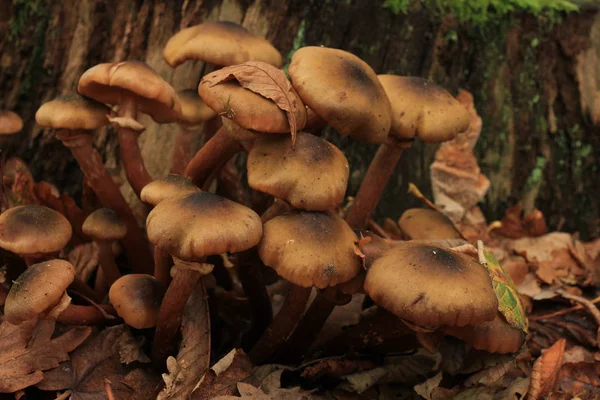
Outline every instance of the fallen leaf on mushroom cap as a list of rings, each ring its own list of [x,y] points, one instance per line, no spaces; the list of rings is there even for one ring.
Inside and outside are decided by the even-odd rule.
[[[0,392],[11,393],[35,384],[43,379],[43,371],[58,367],[60,362],[68,360],[68,354],[80,345],[91,333],[91,327],[80,327],[69,330],[63,334],[50,340],[49,335],[42,341],[33,336],[38,321],[30,320],[18,325],[13,325],[4,320],[0,326]]]
[[[241,86],[251,91],[271,100],[281,109],[286,112],[288,119],[293,146],[295,142],[298,125],[304,126],[305,120],[299,124],[296,118],[296,113],[298,106],[293,87],[282,70],[262,62],[249,61],[244,63],[223,68],[210,74],[211,80],[207,83],[211,86],[234,79],[238,81]]]
[[[566,344],[565,338],[559,340],[551,347],[543,351],[541,356],[535,361],[531,375],[531,380],[529,390],[529,395],[528,399],[533,400],[537,400],[550,393],[556,382],[560,368],[561,368]]]
[[[70,388],[72,392],[72,400],[106,400],[105,383],[106,378],[110,381],[112,390],[117,399],[144,400],[155,397],[159,388],[159,377],[147,370],[123,365],[124,362],[132,362],[136,358],[140,358],[139,353],[133,350],[131,346],[136,346],[135,341],[128,327],[124,325],[118,325],[105,329],[89,340],[75,351],[71,356],[72,383]]]

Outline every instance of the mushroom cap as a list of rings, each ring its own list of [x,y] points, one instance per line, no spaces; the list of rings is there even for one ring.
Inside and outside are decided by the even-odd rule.
[[[86,218],[82,226],[82,232],[95,240],[108,241],[120,240],[127,234],[127,226],[115,212],[114,210],[107,208],[102,208],[94,211]]]
[[[60,213],[44,206],[36,205],[23,205],[9,209],[0,215],[0,247],[19,255],[47,254],[57,252],[67,245],[72,236],[72,228],[68,220]]]
[[[498,310],[495,318],[491,321],[482,322],[476,325],[471,325],[463,327],[446,327],[443,329],[444,333],[458,338],[468,343],[477,350],[484,350],[493,353],[513,353],[519,351],[525,340],[525,334],[519,329],[515,328],[510,325]]]
[[[144,186],[140,194],[141,200],[154,206],[166,199],[178,197],[182,197],[189,194],[201,191],[190,179],[184,176],[175,174],[170,174],[162,178],[157,179]]]
[[[231,81],[223,82],[212,86],[207,82],[211,80],[212,73],[202,79],[198,88],[199,94],[207,105],[218,114],[225,116],[243,128],[264,133],[290,133],[290,127],[286,113],[272,101],[260,95],[242,87],[237,82]],[[306,109],[298,96],[296,100],[297,105],[296,112],[297,130],[302,129],[306,122]]]
[[[191,89],[186,89],[177,93],[181,103],[181,114],[179,122],[189,126],[197,126],[203,122],[216,117],[217,115],[211,108],[206,105],[198,94],[197,90]]]
[[[498,303],[489,274],[483,266],[468,256],[451,250],[428,244],[406,242],[394,246],[375,262],[367,272],[365,283],[365,290],[376,303],[396,315],[418,326],[435,327],[442,325],[453,326],[465,326],[491,320],[495,317],[498,307]]]
[[[143,274],[128,274],[120,278],[111,285],[109,292],[109,300],[115,309],[118,315],[124,320],[126,324],[137,329],[153,328],[156,324],[162,299],[165,293],[165,289],[162,284],[151,275]]]
[[[8,135],[16,133],[22,130],[23,126],[23,122],[20,116],[12,111],[6,110],[0,110],[0,135]]]
[[[242,63],[248,61],[261,61],[266,62],[276,67],[282,67],[282,55],[264,38],[248,31],[243,27],[235,23],[226,21],[208,22],[184,29],[173,36],[167,43],[163,52],[163,57],[171,67],[176,67],[188,60],[200,60],[213,65],[223,67]]]
[[[36,122],[42,127],[58,129],[83,130],[94,130],[108,124],[107,116],[112,110],[103,104],[75,93],[68,93],[43,104],[36,113]]]
[[[355,233],[345,221],[335,213],[313,212],[295,210],[283,214],[268,221],[264,226],[264,232],[262,240],[259,246],[259,254],[264,264],[274,269],[282,277],[298,286],[324,288],[348,281],[358,275],[361,269],[361,261],[355,252],[355,244],[358,239]]]
[[[314,211],[323,211],[335,209],[343,200],[346,191],[349,173],[349,166],[345,155],[337,147],[323,139],[300,131],[297,135],[295,148],[292,148],[292,140],[290,136],[275,136],[263,137],[256,140],[248,156],[247,165],[249,186],[256,190],[267,193],[284,200],[297,208]]]
[[[434,210],[419,208],[413,208],[405,211],[397,222],[406,240],[420,240],[443,239],[462,239],[461,235],[456,229],[450,219],[443,214]]]
[[[362,252],[365,256],[364,261],[364,265],[367,270],[371,267],[373,263],[383,255],[391,247],[386,240],[370,231],[366,230],[355,230],[359,238],[365,238],[369,236],[370,240],[366,242],[359,242],[359,247]]]
[[[181,105],[175,90],[156,72],[144,63],[139,61],[123,61],[125,62],[99,64],[89,69],[81,76],[78,86],[78,92],[84,95],[106,104],[119,105],[125,95],[134,96],[139,111],[152,117],[156,122],[165,123],[177,121],[181,113]]]
[[[458,134],[468,129],[470,122],[469,114],[467,108],[453,97],[447,90],[436,84],[420,77],[406,77],[394,75],[378,75],[379,80],[383,86],[392,106],[392,127],[390,135],[402,141],[410,141],[417,137],[422,141],[436,143],[453,139]]]
[[[375,73],[369,65],[351,53],[337,49],[310,46],[301,48],[294,53],[288,71],[294,87],[305,104],[324,119],[341,135],[350,136],[367,143],[381,143],[386,141],[391,125],[391,108],[387,97]]]
[[[260,217],[252,210],[242,205],[208,192],[197,192],[181,197],[166,199],[158,204],[149,214],[147,218],[147,230],[149,241],[164,251],[182,260],[193,261],[209,255],[215,255],[230,252],[238,252],[246,250],[258,244],[262,234],[262,225]]]
[[[7,320],[13,324],[18,324],[36,317],[57,305],[68,287],[73,282],[75,275],[75,270],[72,264],[64,260],[57,259],[46,261],[31,266],[16,279],[12,286],[6,299],[4,311]]]

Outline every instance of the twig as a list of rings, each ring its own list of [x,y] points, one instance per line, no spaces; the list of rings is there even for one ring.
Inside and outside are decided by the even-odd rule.
[[[107,397],[107,400],[115,400],[111,385],[111,381],[107,379],[104,380],[104,385]]]
[[[568,308],[551,313],[529,317],[529,321],[536,321],[553,318],[559,316],[567,314],[574,311],[583,310],[585,306],[579,305]],[[595,304],[600,302],[600,296],[588,301],[591,303]]]
[[[408,184],[408,193],[421,200],[429,207],[433,210],[443,214],[441,210],[432,202],[422,194],[422,193],[415,184],[411,182],[411,183]]]
[[[557,293],[563,297],[578,303],[582,306],[586,308],[591,313],[595,320],[598,326],[596,344],[600,347],[600,311],[593,302],[581,296],[574,295],[566,292],[562,290],[558,290]]]
[[[55,400],[65,400],[70,397],[72,393],[71,390],[68,390],[63,393],[57,396]]]
[[[380,236],[385,239],[391,239],[390,235],[375,221],[373,219],[369,219],[368,222],[368,228]]]

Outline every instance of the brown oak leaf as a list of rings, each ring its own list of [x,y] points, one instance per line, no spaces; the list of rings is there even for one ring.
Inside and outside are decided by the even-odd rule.
[[[283,71],[266,63],[258,61],[250,61],[244,63],[223,68],[209,75],[210,79],[205,78],[205,80],[211,87],[223,82],[235,79],[243,87],[251,91],[271,100],[281,109],[286,112],[290,128],[290,132],[292,137],[292,146],[295,146],[296,135],[298,127],[302,128],[306,121],[297,121],[296,114],[299,106],[292,86]]]
[[[536,400],[542,398],[546,395],[551,392],[556,382],[563,360],[566,343],[566,339],[562,338],[549,348],[543,351],[541,356],[535,362],[532,369],[528,400]]]
[[[37,338],[35,334],[37,325],[37,320],[31,320],[18,325],[13,325],[4,320],[0,326],[0,392],[9,393],[15,392],[40,382],[43,378],[43,371],[58,367],[60,362],[68,360],[70,352],[77,348],[91,333],[91,329],[87,327],[80,327],[69,330],[61,335],[50,340],[50,334],[43,338]]]

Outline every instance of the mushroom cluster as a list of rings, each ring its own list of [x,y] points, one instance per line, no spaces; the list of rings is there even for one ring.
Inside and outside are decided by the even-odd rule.
[[[101,207],[85,211],[85,219],[78,223],[43,205],[25,205],[8,209],[0,215],[0,247],[23,258],[28,268],[12,283],[4,310],[7,320],[15,324],[35,317],[73,324],[106,324],[118,317],[133,328],[151,332],[153,364],[164,371],[167,357],[174,354],[184,308],[192,292],[202,294],[206,348],[210,348],[211,333],[227,323],[216,323],[224,291],[243,299],[249,306],[248,324],[238,339],[256,364],[274,360],[296,362],[304,358],[334,308],[348,303],[356,293],[367,294],[380,309],[415,331],[439,332],[457,337],[481,350],[516,352],[524,340],[522,332],[511,328],[501,314],[489,273],[477,260],[440,244],[440,240],[464,240],[451,221],[435,211],[416,209],[406,211],[399,222],[403,241],[389,241],[364,229],[403,151],[416,139],[433,143],[449,140],[469,127],[468,111],[445,90],[424,78],[378,75],[367,63],[347,51],[322,47],[304,47],[294,52],[286,77],[280,53],[266,40],[230,22],[210,22],[184,29],[169,40],[164,50],[164,60],[174,68],[187,61],[200,60],[212,66],[195,88],[178,92],[149,66],[136,60],[94,65],[81,76],[76,93],[66,93],[42,105],[35,116],[39,126],[55,130],[55,137],[70,149]],[[154,179],[145,168],[137,138],[146,129],[137,117],[141,112],[157,123],[179,124],[170,175]],[[129,183],[148,211],[145,228],[139,224],[93,144],[93,131],[109,124],[117,131],[122,162]],[[380,146],[350,207],[343,207],[351,169],[343,151],[317,134],[325,124],[344,136]],[[270,199],[268,207],[229,199],[213,181],[222,166],[239,152],[247,152],[246,171],[248,189]],[[99,252],[95,287],[63,259],[72,246],[72,231],[80,232]],[[274,316],[265,278],[269,275],[287,288],[287,295],[279,312]],[[11,113],[0,112],[1,127],[10,132],[22,128]],[[192,144],[203,126],[205,144],[193,155]],[[207,368],[211,365],[210,351],[196,361]],[[71,305],[68,290],[79,294]],[[213,273],[217,284],[208,284]]]

